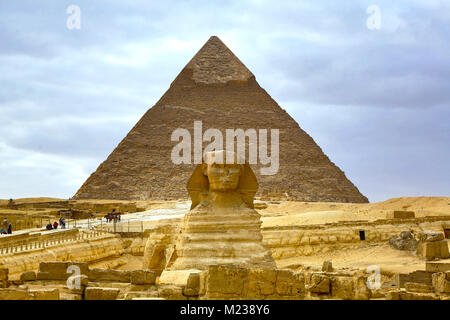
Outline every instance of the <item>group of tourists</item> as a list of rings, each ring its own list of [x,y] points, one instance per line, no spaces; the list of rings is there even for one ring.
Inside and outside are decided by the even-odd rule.
[[[7,218],[4,218],[2,226],[0,230],[0,234],[11,234],[12,232],[12,224],[8,222]]]
[[[66,225],[65,219],[62,217],[59,219],[59,224],[58,223],[58,222],[54,221],[54,223],[52,224],[49,222],[46,227],[47,230],[50,230],[57,229],[59,225],[61,227],[61,229],[65,229]]]
[[[108,221],[106,222],[110,222],[112,221],[116,222],[121,220],[121,213],[115,211],[115,209],[113,209],[112,212],[109,213],[104,216],[104,218]]]

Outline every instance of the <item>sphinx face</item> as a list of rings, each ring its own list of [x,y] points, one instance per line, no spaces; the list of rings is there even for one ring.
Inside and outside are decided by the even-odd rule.
[[[222,192],[233,191],[237,189],[239,184],[239,180],[241,173],[241,165],[237,164],[220,164],[212,163],[214,164],[209,164],[205,167],[204,174],[208,176],[209,183],[211,191]]]

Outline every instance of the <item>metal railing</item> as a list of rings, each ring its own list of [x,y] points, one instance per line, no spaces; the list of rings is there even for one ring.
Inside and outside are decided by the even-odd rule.
[[[72,243],[74,242],[100,238],[104,237],[108,233],[102,230],[79,230],[75,233],[65,234],[63,230],[50,235],[48,234],[42,235],[49,238],[41,239],[22,239],[14,240],[2,239],[6,241],[0,241],[0,255],[4,255],[43,249],[53,247],[59,246],[68,243]]]

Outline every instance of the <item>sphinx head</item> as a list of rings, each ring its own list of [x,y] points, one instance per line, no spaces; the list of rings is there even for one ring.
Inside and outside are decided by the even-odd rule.
[[[214,151],[206,154],[206,163],[202,163],[202,171],[205,176],[207,176],[210,190],[216,192],[228,192],[237,190],[239,185],[240,178],[242,175],[244,169],[244,165],[239,163],[236,154],[220,150],[222,151]]]
[[[238,161],[238,157],[234,154],[223,150],[206,153],[205,162],[196,166],[187,184],[187,188],[192,202],[191,209],[195,208],[201,201],[205,202],[210,201],[209,195],[212,193],[237,193],[249,208],[253,208],[253,199],[258,187],[257,179],[249,165],[243,161]],[[228,154],[228,161],[225,159]]]

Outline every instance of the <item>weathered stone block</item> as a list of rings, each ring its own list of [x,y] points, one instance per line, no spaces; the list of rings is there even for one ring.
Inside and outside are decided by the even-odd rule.
[[[374,295],[367,285],[367,276],[356,276],[354,277],[353,278],[353,286],[354,294],[352,299],[359,300],[366,300],[370,299]]]
[[[427,242],[431,242],[444,240],[444,235],[442,232],[438,232],[429,230],[426,230],[419,233],[419,241]]]
[[[432,277],[432,284],[435,291],[435,292],[439,294],[444,293],[450,293],[450,272],[446,273],[442,272],[438,273],[434,273]]]
[[[439,296],[438,298],[435,294],[429,293],[423,293],[407,292],[404,288],[403,290],[393,289],[395,290],[390,290],[387,295],[386,300],[439,300]]]
[[[116,300],[117,297],[119,293],[119,289],[113,288],[92,287],[89,287],[85,289],[85,300]]]
[[[159,296],[165,298],[163,299],[172,300],[182,300],[187,298],[183,295],[183,288],[178,286],[172,285],[163,285],[165,286],[158,287],[158,290]]]
[[[295,273],[290,270],[278,270],[277,274],[276,289],[276,293],[281,296],[295,296],[299,297],[304,296],[305,292],[305,280],[303,274],[299,273]]]
[[[443,272],[450,271],[450,262],[426,262],[426,271],[437,272]]]
[[[89,280],[88,276],[84,275],[76,275],[72,277],[71,276],[70,281],[67,285],[71,292],[75,294],[83,294],[85,289],[88,285],[89,284]]]
[[[241,295],[244,289],[245,284],[248,277],[249,271],[248,269],[234,266],[213,265],[208,267],[207,292],[212,293],[218,292],[216,293],[230,294]]]
[[[147,270],[135,270],[131,272],[131,283],[134,284],[140,285],[149,284],[155,284],[156,276],[155,272]]]
[[[415,218],[415,212],[413,211],[401,211],[395,210],[391,212],[386,213],[388,214],[385,216],[389,219],[408,219]]]
[[[331,282],[329,277],[325,275],[319,274],[312,274],[311,277],[311,283],[309,287],[309,291],[312,293],[330,293]]]
[[[450,257],[447,240],[442,240],[438,241],[424,242],[419,242],[419,244],[417,250],[417,254],[421,256],[427,260],[444,259],[446,259]]]
[[[324,261],[322,267],[322,271],[325,272],[331,272],[333,271],[332,262],[330,261]]]
[[[353,278],[351,277],[332,277],[331,280],[331,293],[333,297],[340,299],[347,300],[351,300],[353,296]]]
[[[9,269],[7,268],[0,268],[0,280],[8,280]]]
[[[29,300],[30,298],[29,294],[28,294],[27,290],[19,289],[5,288],[1,288],[0,291],[0,300]]]
[[[431,285],[420,283],[416,283],[409,282],[405,283],[405,289],[410,292],[425,293],[433,293],[433,288]]]
[[[33,300],[60,300],[60,293],[58,288],[45,288],[41,289],[34,289],[29,291],[29,294]]]
[[[37,280],[67,280],[67,278],[74,274],[74,268],[78,267],[80,271],[80,274],[89,274],[89,268],[87,263],[73,262],[41,262],[39,265],[39,270],[37,274]]]
[[[20,277],[20,280],[23,281],[35,281],[36,279],[36,273],[33,271],[27,271],[23,273],[22,273]]]
[[[400,300],[439,300],[439,296],[438,298],[435,294],[425,293],[405,292],[401,291],[403,292],[400,292]]]
[[[405,283],[409,282],[416,283],[420,283],[424,284],[431,285],[432,281],[432,276],[433,272],[425,271],[421,270],[417,270],[408,274],[399,274],[395,275],[395,277],[394,281],[398,288],[403,288],[405,287]]]
[[[386,300],[400,300],[400,290],[396,289],[391,289],[393,290],[389,290],[386,297]]]
[[[105,281],[114,282],[131,283],[131,271],[114,270],[110,269],[101,269],[95,268],[91,270],[90,271],[88,275],[90,281]]]

